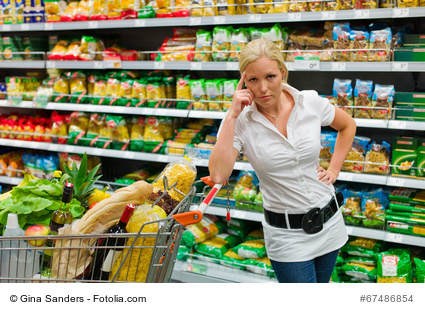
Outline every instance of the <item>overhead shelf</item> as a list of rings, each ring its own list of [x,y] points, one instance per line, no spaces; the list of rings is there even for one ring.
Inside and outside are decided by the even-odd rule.
[[[28,60],[22,61],[6,60],[8,61],[3,60],[1,61],[0,62],[0,68],[5,68],[34,69],[44,69],[45,67],[45,61],[43,60]]]
[[[335,20],[381,19],[392,18],[408,18],[421,17],[425,16],[425,8],[422,7],[418,8],[408,8],[372,9],[329,11],[264,14],[231,15],[227,16],[189,17],[162,18],[97,21],[73,22],[45,23],[13,24],[0,25],[0,32],[33,31],[49,31],[107,29],[117,29],[138,28],[161,27],[190,26],[217,25],[250,24],[280,23],[295,22],[324,21]]]

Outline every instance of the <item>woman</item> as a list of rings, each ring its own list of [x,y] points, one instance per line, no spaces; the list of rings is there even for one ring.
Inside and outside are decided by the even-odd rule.
[[[251,164],[259,179],[262,193],[265,219],[263,223],[265,241],[268,255],[279,282],[329,282],[340,247],[344,245],[348,238],[333,186],[352,144],[356,130],[356,125],[353,119],[342,110],[331,105],[327,99],[321,97],[314,91],[298,91],[286,83],[287,70],[284,64],[282,54],[274,43],[262,38],[250,42],[240,54],[239,65],[242,76],[235,92],[231,106],[221,124],[217,141],[209,161],[210,178],[217,183],[224,183],[231,174],[238,155],[242,151]],[[333,157],[327,171],[319,166],[320,138],[321,126],[329,126],[338,131]]]

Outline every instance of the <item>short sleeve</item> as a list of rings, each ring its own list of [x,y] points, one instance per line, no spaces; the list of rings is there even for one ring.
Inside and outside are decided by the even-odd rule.
[[[321,123],[322,126],[326,126],[330,125],[333,121],[335,116],[335,108],[330,102],[327,98],[321,97],[317,94],[317,102],[316,106],[320,117]]]
[[[243,127],[242,118],[240,115],[236,121],[235,128],[235,132],[233,142],[233,147],[239,151],[240,152],[241,152],[243,145],[243,133],[242,129]],[[217,135],[217,138],[219,138],[223,124],[227,116],[227,112],[226,114],[220,125]]]

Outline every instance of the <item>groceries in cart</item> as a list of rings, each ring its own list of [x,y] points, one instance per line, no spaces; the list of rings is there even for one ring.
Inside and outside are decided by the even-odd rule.
[[[21,183],[10,191],[0,196],[0,224],[7,225],[4,235],[0,237],[0,255],[3,265],[0,278],[1,282],[93,282],[98,281],[167,282],[170,278],[184,226],[197,222],[201,219],[209,203],[204,203],[202,208],[188,213],[196,189],[193,185],[198,171],[188,156],[164,166],[163,170],[151,184],[142,179],[118,189],[111,195],[107,193],[107,189],[96,188],[101,176],[98,172],[101,164],[89,169],[86,153],[78,162],[64,163],[62,172],[58,171],[53,180],[41,179],[23,169],[24,178]]]

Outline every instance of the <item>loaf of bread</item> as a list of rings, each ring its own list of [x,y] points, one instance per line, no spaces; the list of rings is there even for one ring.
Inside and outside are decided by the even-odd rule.
[[[99,202],[83,216],[76,226],[75,231],[84,234],[98,234],[105,233],[110,227],[112,225],[118,221],[125,209],[126,205],[130,203],[134,205],[143,204],[152,193],[153,189],[152,185],[144,181],[137,181],[131,185],[119,189],[110,197]]]

